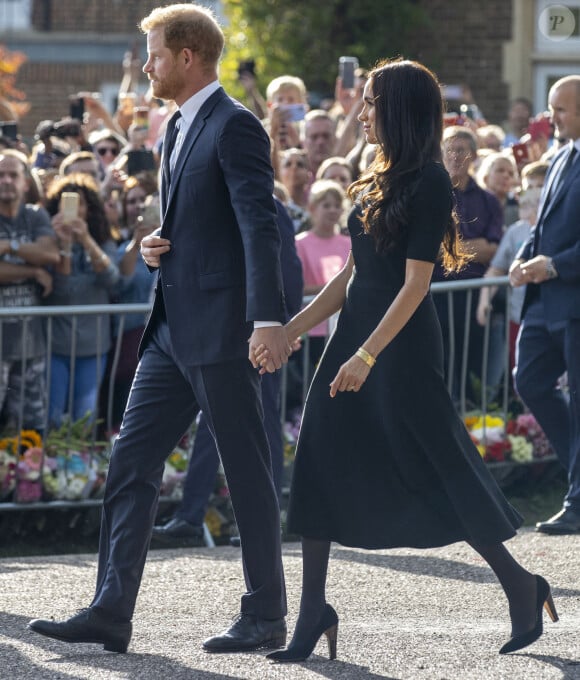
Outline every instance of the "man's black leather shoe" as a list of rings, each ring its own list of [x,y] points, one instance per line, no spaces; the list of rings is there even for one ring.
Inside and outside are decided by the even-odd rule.
[[[97,609],[86,608],[65,621],[59,622],[52,620],[35,619],[29,622],[28,629],[44,636],[71,643],[92,643],[103,644],[105,650],[120,653],[125,653],[130,641],[132,630],[132,622],[122,622],[108,616]]]
[[[222,652],[245,652],[264,648],[275,649],[285,646],[287,632],[285,619],[281,618],[273,620],[261,619],[253,615],[241,613],[229,628],[220,634],[204,641],[203,647],[206,651],[215,653]]]
[[[152,532],[152,540],[164,545],[180,547],[203,547],[205,543],[203,527],[194,525],[180,518],[175,517],[164,525],[160,526],[154,526]]]
[[[580,533],[580,514],[570,509],[566,508],[548,520],[536,524],[536,531],[548,534],[557,535],[573,534]]]

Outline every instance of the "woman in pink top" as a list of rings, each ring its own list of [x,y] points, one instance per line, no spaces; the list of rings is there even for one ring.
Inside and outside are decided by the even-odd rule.
[[[309,200],[309,209],[311,217],[311,230],[296,235],[296,249],[303,266],[304,295],[315,295],[342,269],[348,258],[351,246],[350,238],[340,233],[340,220],[343,209],[344,194],[341,186],[336,182],[329,180],[318,180],[312,184]],[[327,320],[309,331],[310,340],[309,353],[310,377],[323,351],[329,331]]]

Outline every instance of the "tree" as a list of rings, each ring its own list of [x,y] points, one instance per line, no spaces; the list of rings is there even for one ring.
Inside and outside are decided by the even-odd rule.
[[[12,52],[0,44],[0,101],[1,115],[5,121],[8,114],[11,119],[17,120],[28,112],[30,105],[25,101],[26,95],[15,87],[15,82],[19,69],[26,60],[26,56],[22,53],[18,52]]]
[[[410,56],[405,49],[413,31],[427,22],[427,16],[414,0],[326,0],[322,3],[303,0],[223,0],[223,9],[228,22],[226,27],[227,49],[221,69],[221,78],[228,88],[240,94],[241,88],[236,91],[237,67],[239,60],[255,59],[259,83],[262,90],[272,78],[286,73],[302,77],[311,93],[333,94],[339,55],[350,55],[358,58],[362,68],[370,68],[381,58],[401,55]]]

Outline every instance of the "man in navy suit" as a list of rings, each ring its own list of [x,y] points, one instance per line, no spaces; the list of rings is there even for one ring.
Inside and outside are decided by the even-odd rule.
[[[160,231],[144,239],[140,247],[145,263],[159,273],[154,304],[140,347],[140,359],[119,434],[112,452],[104,500],[96,593],[89,608],[63,622],[36,620],[28,624],[32,631],[69,642],[98,642],[111,651],[125,652],[131,636],[131,622],[150,538],[165,460],[201,409],[205,414],[223,463],[243,546],[242,555],[247,591],[241,598],[241,613],[226,631],[203,642],[207,652],[232,652],[284,646],[286,603],[281,555],[279,511],[262,417],[256,348],[263,343],[273,353],[267,372],[281,368],[291,350],[283,328],[285,308],[280,267],[280,241],[273,198],[273,178],[268,137],[257,118],[222,90],[216,75],[224,43],[223,33],[209,10],[194,4],[181,4],[155,9],[140,25],[147,38],[148,59],[143,69],[151,81],[154,97],[175,101],[179,109],[167,126],[162,162]]]
[[[542,427],[568,474],[569,488],[564,500],[562,511],[548,520],[537,524],[535,530],[549,534],[580,533],[580,161],[580,76],[569,76],[558,80],[550,90],[549,103],[554,125],[560,139],[567,141],[555,156],[548,172],[542,194],[538,220],[528,242],[522,247],[510,269],[510,281],[513,286],[527,285],[522,317],[523,322],[519,337],[515,375],[517,390]],[[560,388],[558,378],[566,371],[569,389],[566,395]]]

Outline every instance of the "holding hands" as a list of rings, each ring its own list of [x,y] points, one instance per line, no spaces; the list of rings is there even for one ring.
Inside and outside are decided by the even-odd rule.
[[[288,340],[286,329],[282,326],[270,326],[268,327],[255,328],[249,340],[249,359],[253,366],[260,369],[259,372],[262,376],[265,372],[272,373],[281,368],[283,364],[287,363],[289,357],[293,350],[291,343]]]

